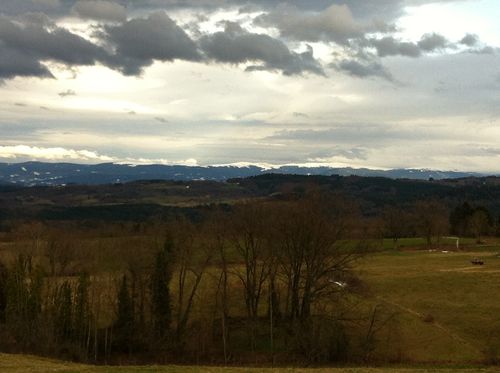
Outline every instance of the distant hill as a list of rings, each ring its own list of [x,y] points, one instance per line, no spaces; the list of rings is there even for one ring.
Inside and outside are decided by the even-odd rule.
[[[233,166],[210,166],[206,167],[196,166],[154,165],[130,165],[107,163],[92,165],[65,163],[24,162],[26,163],[0,163],[0,184],[10,184],[27,186],[81,184],[92,185],[120,183],[142,180],[177,180],[181,181],[198,180],[204,180],[223,181],[235,178],[242,178],[267,174],[322,175],[358,176],[383,177],[395,179],[436,180],[487,176],[479,173],[409,169],[380,170],[366,169],[317,167],[283,166],[277,168],[267,169],[256,166],[239,167]]]
[[[81,220],[90,221],[102,220],[111,221],[145,221],[149,219],[164,219],[175,216],[181,216],[196,220],[202,219],[205,213],[220,207],[227,208],[236,203],[253,199],[283,200],[300,198],[309,193],[322,193],[339,195],[356,202],[365,216],[378,216],[385,206],[397,206],[411,209],[416,201],[436,199],[445,204],[450,210],[466,202],[474,206],[485,206],[497,221],[500,208],[500,177],[472,177],[436,180],[393,179],[384,177],[342,176],[269,174],[229,179],[222,182],[210,180],[148,180],[94,185],[82,184],[25,186],[18,184],[0,184],[0,224],[3,219]]]

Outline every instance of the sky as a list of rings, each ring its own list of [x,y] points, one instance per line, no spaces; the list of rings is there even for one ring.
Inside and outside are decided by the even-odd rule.
[[[0,0],[0,162],[45,161],[49,162],[214,165],[261,165],[266,167],[293,164],[299,165],[387,169],[396,168],[419,168],[500,173],[500,2],[494,0],[38,0]]]

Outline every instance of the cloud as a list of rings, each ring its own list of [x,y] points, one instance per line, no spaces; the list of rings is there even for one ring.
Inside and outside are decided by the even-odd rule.
[[[45,66],[35,57],[29,54],[6,46],[4,42],[0,41],[0,79],[10,79],[17,76],[28,77],[53,78],[53,76],[46,66]]]
[[[297,118],[308,118],[310,117],[306,114],[301,112],[293,112],[293,116]]]
[[[368,160],[368,150],[364,148],[359,147],[355,147],[351,148],[347,147],[336,146],[331,149],[310,153],[310,158],[306,161],[316,163],[331,163],[339,160],[339,158],[343,158],[346,160]]]
[[[112,162],[122,164],[154,164],[198,166],[198,160],[192,158],[177,160],[171,160],[163,158],[125,157],[113,157],[101,154],[95,151],[84,149],[79,150],[61,147],[41,147],[25,145],[15,145],[11,146],[0,146],[0,159],[23,161],[30,160],[51,161],[58,162],[63,161],[91,163]]]
[[[106,162],[113,161],[112,157],[101,155],[95,152],[87,150],[80,150],[68,149],[60,147],[47,148],[24,145],[17,145],[13,146],[0,146],[0,158],[6,158],[10,159],[25,158],[39,159],[56,161],[67,160],[96,161],[101,161]]]
[[[60,6],[61,4],[60,0],[32,0],[34,5],[40,5],[47,8],[56,8]]]
[[[301,11],[297,8],[286,5],[279,6],[276,10],[258,17],[254,22],[258,25],[277,28],[281,36],[296,40],[314,42],[325,40],[345,44],[352,38],[359,38],[372,27],[365,26],[355,21],[351,12],[347,5],[337,5],[333,4],[322,12],[314,13],[309,13]]]
[[[163,61],[185,60],[190,61],[201,61],[201,56],[194,41],[164,12],[155,12],[144,18],[138,18],[132,19],[120,25],[106,25],[100,36],[115,48],[117,57],[122,65],[122,72],[128,75],[135,75],[140,73],[143,67],[151,65],[154,60]]]
[[[475,34],[466,34],[460,41],[459,43],[470,47],[476,46],[479,42],[479,37]]]
[[[114,163],[122,164],[143,165],[159,164],[166,165],[175,165],[194,166],[198,166],[198,162],[196,159],[192,158],[181,160],[174,161],[172,160],[161,158],[135,158],[127,157],[129,158],[120,159]]]
[[[286,3],[304,12],[320,12],[333,5],[348,5],[355,17],[367,20],[376,19],[392,20],[404,13],[404,7],[409,6],[416,6],[433,3],[465,1],[463,0],[378,0],[374,1],[362,0],[287,0]],[[286,1],[280,0],[106,0],[107,2],[124,6],[131,12],[144,13],[160,9],[185,9],[213,11],[238,8],[242,11],[266,11],[273,10]],[[74,4],[80,1],[93,1],[91,0],[0,0],[0,13],[12,15],[17,15],[28,12],[47,12],[54,15],[61,16],[69,14]]]
[[[396,56],[403,56],[415,58],[419,57],[424,53],[428,53],[444,49],[448,47],[453,47],[444,36],[435,33],[423,35],[417,43],[405,41],[402,41],[391,36],[387,36],[380,39],[370,39],[369,44],[375,48],[379,57]]]
[[[422,36],[421,40],[417,44],[419,48],[423,51],[428,52],[432,52],[436,50],[447,48],[448,44],[447,40],[444,36],[434,33],[430,34],[426,34]]]
[[[490,46],[486,46],[476,49],[470,50],[471,53],[478,54],[493,55],[497,53],[498,49]]]
[[[184,30],[164,12],[155,12],[144,18],[135,18],[119,24],[98,25],[94,35],[101,42],[93,42],[56,25],[46,16],[39,14],[31,14],[13,19],[0,15],[0,78],[9,79],[18,76],[45,77],[54,78],[46,63],[57,62],[69,67],[103,65],[127,75],[140,75],[145,67],[152,65],[155,60],[165,62],[181,60],[206,63],[211,61],[236,64],[245,63],[256,63],[247,67],[248,71],[262,70],[280,71],[287,75],[306,73],[324,74],[321,65],[314,57],[312,47],[300,53],[289,50],[285,43],[268,35],[251,33],[242,29],[239,25],[228,23],[225,31],[202,36],[200,41],[193,41]],[[199,43],[205,53],[200,52]]]
[[[75,96],[76,94],[76,92],[72,90],[68,89],[68,90],[58,93],[58,95],[62,98],[64,98],[70,96]]]
[[[57,0],[2,0],[0,3],[0,14],[15,15],[31,12],[57,12],[59,7],[61,7],[61,1]]]
[[[155,117],[154,119],[159,122],[162,123],[168,123],[170,122],[166,119],[162,117]]]
[[[341,6],[346,5],[350,8],[354,16],[367,20],[375,18],[388,20],[392,20],[402,14],[406,6],[422,5],[432,3],[462,1],[464,0],[352,0],[289,0],[285,1],[281,0],[143,0],[137,1],[133,0],[129,0],[129,4],[132,6],[152,8],[182,8],[205,9],[213,10],[240,7],[240,12],[272,11],[284,3],[297,8],[303,13],[310,12],[321,12],[333,5]]]
[[[367,123],[346,123],[334,125],[327,129],[287,129],[278,131],[271,135],[265,138],[265,140],[272,141],[283,141],[290,143],[312,144],[317,146],[324,145],[339,144],[351,146],[361,141],[365,144],[372,144],[389,143],[395,140],[408,140],[415,137],[415,133],[414,129],[409,130],[400,128],[382,123],[377,123],[373,124]]]
[[[15,20],[0,15],[0,78],[10,79],[16,76],[54,77],[44,63],[50,61],[61,63],[69,67],[76,66],[89,66],[100,64],[128,75],[139,75],[143,68],[152,64],[154,60],[171,61],[177,59],[200,61],[201,57],[196,44],[180,27],[163,12],[156,12],[145,18],[136,18],[119,25],[107,25],[97,34],[110,48],[105,48],[52,23],[46,16],[29,14]]]
[[[379,39],[371,39],[370,41],[372,46],[376,48],[377,54],[381,57],[394,56],[398,55],[410,57],[417,57],[421,56],[421,49],[415,43],[409,42],[404,42],[397,39],[391,36],[389,36]]]
[[[377,62],[373,62],[363,63],[353,59],[349,60],[345,59],[336,64],[333,64],[333,67],[340,71],[345,72],[352,76],[359,78],[378,77],[383,78],[390,81],[394,80],[390,72],[387,71],[385,67],[381,64]]]
[[[104,49],[77,35],[63,28],[55,26],[45,16],[35,16],[31,15],[15,21],[0,15],[0,73],[0,77],[9,78],[20,76],[52,77],[51,73],[42,62],[49,61],[59,62],[70,66],[75,65],[94,65],[99,62],[109,65],[111,58]]]
[[[228,22],[224,31],[205,36],[201,38],[200,43],[202,49],[209,59],[218,62],[235,64],[250,63],[261,63],[256,65],[251,65],[247,67],[247,71],[267,70],[272,71],[276,70],[281,71],[286,75],[293,75],[308,72],[324,76],[324,72],[319,62],[314,58],[312,48],[308,47],[307,51],[300,53],[291,52],[284,43],[265,34],[261,34],[251,33],[243,29],[234,23]]]
[[[108,1],[102,0],[80,0],[75,3],[71,11],[83,18],[95,19],[96,20],[110,21],[121,22],[125,20],[127,16],[125,8],[121,5],[115,2]]]

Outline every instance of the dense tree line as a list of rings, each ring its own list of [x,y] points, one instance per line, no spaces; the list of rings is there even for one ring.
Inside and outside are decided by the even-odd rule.
[[[466,202],[458,205],[451,209],[441,201],[434,199],[421,200],[404,208],[390,205],[385,206],[380,217],[381,225],[383,229],[383,237],[392,239],[395,247],[397,248],[399,239],[405,237],[424,237],[428,248],[441,246],[441,238],[447,235],[452,235],[458,237],[470,237],[475,238],[477,243],[481,243],[481,238],[488,235],[497,235],[499,227],[492,214],[486,207],[479,205],[473,206]]]
[[[479,244],[483,235],[495,233],[495,222],[493,217],[489,210],[483,206],[471,206],[469,203],[465,202],[463,204],[458,206],[451,212],[450,217],[451,232],[456,235],[464,237],[465,236],[471,236],[475,238]]]

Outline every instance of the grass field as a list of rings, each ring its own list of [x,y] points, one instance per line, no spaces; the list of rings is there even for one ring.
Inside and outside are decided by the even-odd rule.
[[[360,274],[369,286],[374,301],[392,308],[398,315],[400,325],[398,346],[409,361],[420,361],[463,362],[497,360],[500,356],[500,256],[495,245],[483,247],[474,247],[467,251],[452,252],[442,251],[388,251],[365,258],[360,267]],[[469,261],[477,256],[485,261],[484,266],[475,266]],[[396,348],[389,344],[386,348]]]
[[[14,355],[0,354],[0,372],[11,373],[54,372],[61,373],[108,373],[133,372],[184,373],[207,372],[215,373],[224,372],[248,372],[252,373],[263,372],[298,372],[325,373],[329,372],[334,373],[381,373],[385,372],[394,373],[448,373],[499,372],[499,369],[486,367],[428,368],[424,367],[416,368],[400,368],[396,367],[386,368],[365,368],[361,367],[347,368],[317,368],[313,369],[297,368],[258,368],[212,367],[172,366],[158,367],[160,366],[137,367],[99,367],[75,364],[23,355]]]
[[[471,245],[461,251],[417,249],[386,250],[363,258],[357,268],[359,275],[368,286],[367,306],[382,305],[396,316],[396,333],[381,333],[376,353],[382,356],[399,356],[403,366],[423,366],[423,368],[400,368],[374,369],[356,368],[316,369],[312,372],[414,372],[450,372],[454,371],[473,372],[492,372],[500,369],[479,367],[500,359],[500,248],[496,241],[492,240],[483,245]],[[264,369],[183,367],[98,367],[78,365],[19,355],[0,355],[0,372],[174,372],[265,371]],[[479,368],[456,368],[430,369],[426,366],[474,366]],[[469,261],[477,256],[485,261],[484,266],[475,266]],[[305,370],[280,369],[276,371],[301,371]]]

